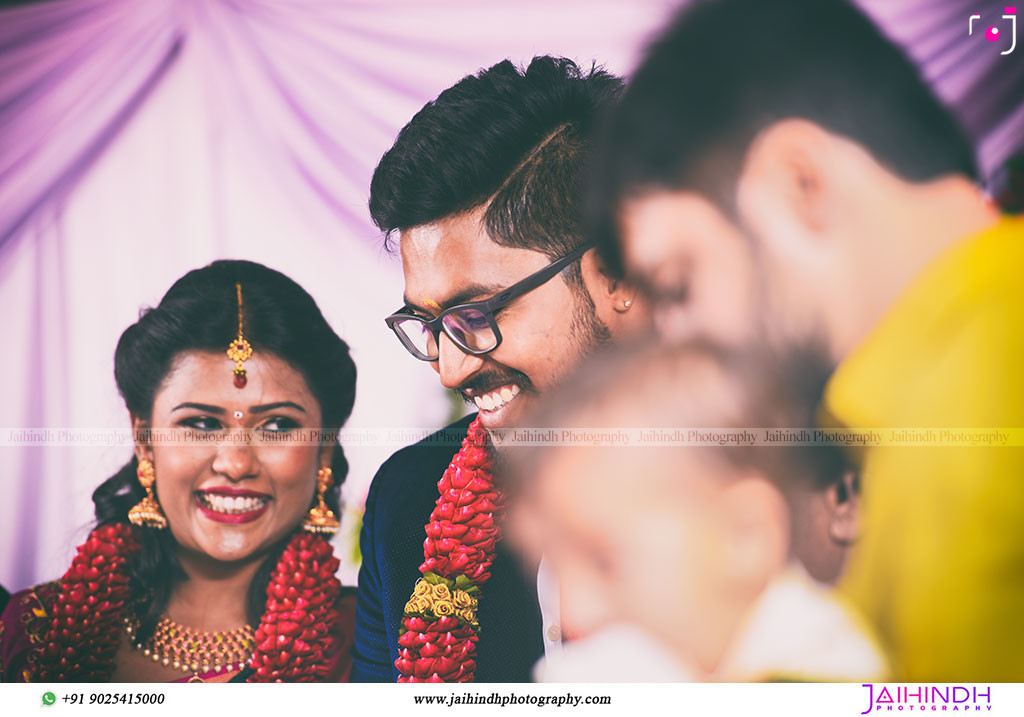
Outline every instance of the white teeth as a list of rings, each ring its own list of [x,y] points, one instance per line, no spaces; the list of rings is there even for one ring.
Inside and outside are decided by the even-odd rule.
[[[520,393],[520,388],[514,384],[510,384],[483,395],[474,397],[474,402],[480,410],[492,411],[499,409],[514,398]]]
[[[258,509],[267,503],[269,499],[247,496],[226,496],[202,492],[198,494],[201,502],[206,507],[216,512],[231,514],[247,513]]]

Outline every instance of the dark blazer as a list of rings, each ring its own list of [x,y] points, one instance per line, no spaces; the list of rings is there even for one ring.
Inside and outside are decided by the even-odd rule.
[[[358,596],[351,682],[394,682],[399,675],[393,664],[398,656],[398,632],[404,607],[420,574],[418,568],[423,560],[424,527],[439,495],[437,484],[459,447],[473,416],[469,416],[392,455],[381,467],[374,478],[367,497],[361,537],[362,566],[358,577]],[[476,682],[529,682],[532,665],[543,655],[542,626],[536,587],[536,575],[526,575],[503,541],[498,543],[491,579],[483,586],[478,613],[481,630],[477,651]]]

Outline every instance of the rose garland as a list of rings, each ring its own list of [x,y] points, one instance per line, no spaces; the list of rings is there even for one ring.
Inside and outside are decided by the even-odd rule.
[[[41,647],[32,657],[32,680],[39,682],[106,682],[112,678],[115,655],[120,645],[120,629],[124,609],[130,598],[128,563],[130,556],[140,548],[135,527],[117,523],[97,527],[79,548],[70,568],[61,579],[60,590],[50,616],[50,625]],[[329,542],[321,536],[298,531],[285,547],[268,584],[266,608],[255,636],[256,646],[250,666],[254,671],[248,682],[315,681],[327,677],[332,635],[339,616],[336,606],[341,584],[334,575],[339,563]]]
[[[341,585],[335,576],[339,563],[329,542],[321,535],[299,531],[291,540],[279,559],[268,586],[266,609],[255,635],[256,649],[250,665],[255,671],[249,682],[306,682],[326,679],[329,670],[328,655],[339,615],[336,605]]]
[[[92,682],[109,681],[113,671],[114,656],[120,644],[121,619],[124,606],[130,598],[129,579],[126,566],[130,555],[139,549],[139,544],[132,528],[126,524],[109,524],[94,529],[86,542],[79,547],[70,567],[61,580],[60,591],[53,606],[50,627],[40,649],[35,655],[34,682]]]
[[[424,560],[419,569],[423,577],[417,580],[412,596],[405,606],[399,640],[400,653],[394,664],[400,673],[399,682],[472,682],[475,675],[475,659],[480,627],[476,617],[480,587],[489,579],[497,542],[501,539],[500,519],[504,511],[504,499],[493,480],[487,434],[477,417],[470,425],[460,448],[438,483],[439,497],[425,527]]]

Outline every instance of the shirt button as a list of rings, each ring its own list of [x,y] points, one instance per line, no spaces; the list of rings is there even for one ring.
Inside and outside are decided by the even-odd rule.
[[[561,633],[560,629],[558,625],[553,625],[548,628],[547,633],[547,637],[550,642],[556,643],[561,641]]]

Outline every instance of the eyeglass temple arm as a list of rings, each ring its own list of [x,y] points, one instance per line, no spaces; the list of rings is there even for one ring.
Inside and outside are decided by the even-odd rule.
[[[590,242],[586,242],[567,255],[555,261],[534,275],[529,276],[504,290],[488,300],[482,302],[481,307],[486,311],[491,311],[545,283],[592,248],[594,244]]]

